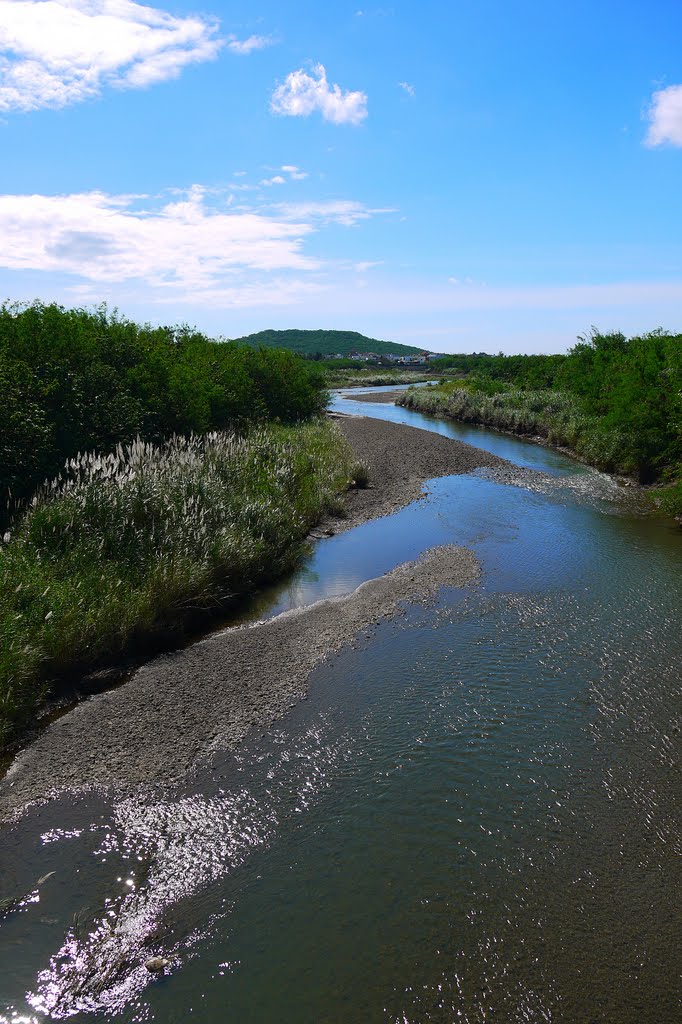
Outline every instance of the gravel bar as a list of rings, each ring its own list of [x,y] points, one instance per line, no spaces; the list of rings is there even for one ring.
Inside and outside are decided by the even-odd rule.
[[[17,756],[0,785],[0,819],[14,819],[29,805],[69,791],[76,792],[103,786],[127,790],[176,784],[211,750],[234,748],[252,727],[266,728],[305,694],[312,669],[380,620],[400,613],[404,603],[431,601],[443,585],[463,587],[477,580],[480,566],[472,552],[452,546],[433,548],[421,557],[359,587],[353,594],[287,612],[271,620],[224,629],[185,649],[161,656],[140,667],[123,686],[92,696],[55,721]],[[337,422],[358,456],[369,464],[372,487],[349,494],[349,516],[335,524],[342,529],[391,512],[420,496],[425,479],[502,464],[502,460],[457,441],[422,430],[363,417],[341,417]]]

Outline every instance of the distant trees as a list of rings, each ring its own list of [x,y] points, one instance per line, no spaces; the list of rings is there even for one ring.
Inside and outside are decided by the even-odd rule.
[[[478,354],[448,356],[433,363],[434,368],[453,368],[469,375],[467,385],[471,390],[490,395],[512,388],[527,391],[551,390],[566,393],[578,401],[578,410],[593,419],[591,427],[606,438],[621,437],[621,461],[643,482],[682,476],[682,335],[671,335],[659,330],[629,339],[619,332],[603,334],[595,330],[576,344],[567,355],[525,355],[513,356]],[[600,447],[596,434],[593,440],[597,453]]]

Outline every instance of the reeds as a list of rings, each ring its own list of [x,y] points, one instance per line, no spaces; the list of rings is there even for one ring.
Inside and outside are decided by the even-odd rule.
[[[329,509],[338,506],[338,493],[349,485],[354,467],[351,451],[333,423],[315,421],[298,427],[262,426],[243,436],[227,433],[174,438],[160,446],[138,440],[107,455],[87,454],[68,460],[62,476],[40,489],[14,533],[5,535],[0,551],[0,744],[29,720],[53,679],[104,665],[155,638],[181,628],[191,616],[222,605],[291,566],[309,529]]]
[[[637,463],[626,433],[619,429],[608,427],[599,417],[587,415],[582,409],[578,400],[567,393],[555,390],[535,390],[513,389],[487,394],[456,384],[446,386],[409,390],[399,397],[396,403],[419,412],[488,426],[520,435],[546,438],[553,445],[570,449],[587,462],[607,471],[629,474],[636,472]]]

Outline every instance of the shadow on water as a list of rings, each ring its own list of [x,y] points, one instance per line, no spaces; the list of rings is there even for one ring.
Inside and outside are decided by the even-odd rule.
[[[682,992],[676,943],[682,899],[682,787],[680,783],[682,554],[678,537],[663,524],[634,514],[609,480],[550,451],[469,427],[464,438],[537,472],[501,481],[480,474],[430,481],[426,498],[391,516],[318,543],[303,569],[262,598],[263,616],[344,592],[439,543],[474,547],[484,567],[482,583],[469,591],[444,590],[433,608],[410,608],[316,670],[310,695],[265,736],[254,735],[233,755],[219,756],[173,797],[111,801],[97,795],[51,803],[5,831],[0,839],[0,896],[17,897],[0,925],[0,1022],[44,1016],[131,1021],[280,1022],[577,1021],[650,1024],[679,1019]],[[426,419],[395,407],[358,403],[363,413],[413,423]],[[169,959],[166,975],[151,982],[143,961],[154,953]],[[458,426],[436,422],[438,430],[462,437]]]

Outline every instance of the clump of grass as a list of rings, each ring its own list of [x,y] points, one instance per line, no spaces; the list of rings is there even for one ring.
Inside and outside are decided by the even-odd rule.
[[[363,461],[359,461],[353,464],[351,471],[352,485],[358,489],[365,489],[369,486],[370,476],[370,469],[368,464]]]
[[[674,485],[654,491],[654,495],[657,505],[665,514],[677,519],[682,526],[682,480],[678,480]]]
[[[197,610],[214,608],[291,566],[307,533],[325,512],[337,506],[339,494],[353,474],[352,452],[334,424],[317,420],[297,427],[262,426],[243,436],[225,433],[173,438],[161,447],[139,440],[106,456],[87,454],[68,461],[62,477],[39,490],[15,531],[0,545],[0,745],[29,720],[54,678],[103,665],[154,637],[180,627]]]

